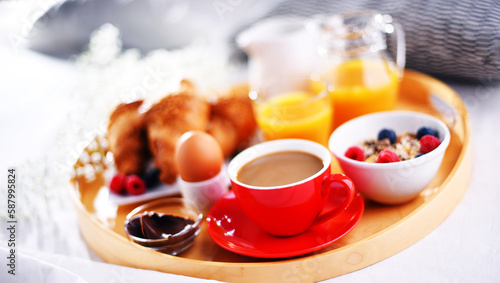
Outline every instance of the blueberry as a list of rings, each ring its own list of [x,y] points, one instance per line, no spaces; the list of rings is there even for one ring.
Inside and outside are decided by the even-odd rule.
[[[431,135],[436,137],[439,138],[439,136],[438,132],[431,128],[427,127],[423,127],[419,128],[416,134],[418,140],[420,140],[423,136],[427,135]]]
[[[417,158],[424,155],[424,153],[420,153],[416,155],[415,158]]]
[[[439,139],[440,139],[440,136],[438,131],[436,130],[434,130],[434,136]]]
[[[144,181],[145,183],[147,188],[151,188],[157,186],[160,182],[159,178],[160,172],[160,170],[156,168],[149,168],[140,176]]]
[[[378,134],[378,140],[389,139],[390,143],[393,144],[396,142],[396,134],[393,130],[389,129],[382,129]]]

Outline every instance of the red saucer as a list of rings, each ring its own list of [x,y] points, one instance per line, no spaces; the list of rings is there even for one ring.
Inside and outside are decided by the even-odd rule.
[[[352,230],[359,221],[364,211],[364,202],[362,198],[358,193],[351,204],[342,212],[331,219],[319,224],[315,224],[308,230],[298,235],[289,237],[281,237],[270,235],[262,230],[248,218],[241,209],[233,192],[229,192],[216,202],[210,211],[207,218],[207,225],[210,236],[220,246],[228,250],[239,254],[256,257],[267,258],[278,258],[291,257],[301,255],[315,251],[327,246],[345,236],[348,232]],[[342,200],[329,200],[327,207]]]

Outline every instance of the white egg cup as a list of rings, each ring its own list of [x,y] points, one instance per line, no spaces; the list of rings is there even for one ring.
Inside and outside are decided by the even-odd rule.
[[[204,213],[208,212],[214,203],[222,196],[229,191],[229,185],[230,183],[227,174],[225,165],[223,165],[219,174],[212,178],[204,181],[198,182],[188,182],[184,180],[180,177],[178,177],[178,182],[182,196],[187,199],[195,203],[202,209]]]

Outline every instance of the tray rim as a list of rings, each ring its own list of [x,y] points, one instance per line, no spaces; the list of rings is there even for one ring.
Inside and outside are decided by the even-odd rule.
[[[405,249],[424,237],[432,231],[448,217],[462,198],[470,182],[472,167],[471,163],[472,153],[470,146],[470,121],[469,116],[462,101],[452,88],[437,79],[419,72],[405,69],[405,76],[411,76],[423,80],[428,81],[454,95],[458,104],[453,106],[460,109],[460,116],[463,123],[464,135],[462,148],[457,160],[450,173],[440,185],[440,192],[435,194],[403,218],[378,232],[368,237],[347,245],[326,252],[268,262],[234,262],[208,261],[172,256],[155,252],[139,245],[134,244],[127,239],[115,233],[87,211],[80,199],[79,194],[75,185],[71,186],[69,190],[70,197],[77,210],[80,230],[87,244],[100,256],[107,261],[106,257],[94,249],[94,244],[83,229],[83,220],[88,221],[98,229],[121,243],[139,251],[166,259],[165,265],[172,261],[188,264],[215,268],[220,272],[220,268],[239,269],[220,276],[213,272],[208,272],[213,276],[204,276],[196,272],[177,272],[170,270],[163,270],[153,269],[158,271],[207,279],[226,280],[230,278],[238,278],[244,281],[263,280],[267,281],[270,277],[264,276],[256,277],[247,276],[256,268],[274,266],[277,273],[281,269],[299,268],[303,270],[306,263],[337,254],[343,254],[353,250],[347,257],[356,253],[356,250],[361,248],[373,241],[378,241],[396,234],[401,235],[399,232],[406,230],[409,222],[420,220],[420,214],[430,214],[445,198],[443,192],[450,191],[449,187],[460,170],[464,180],[460,193],[455,195],[453,205],[448,204],[450,199],[446,199],[449,207],[447,211],[431,218],[426,218],[427,222],[432,222],[428,229],[412,236],[411,240],[406,239],[403,248],[400,243],[397,248],[389,249],[375,259],[362,260],[357,264],[353,262],[350,267],[338,272],[332,272],[327,275],[323,274],[297,274],[312,281],[323,280],[352,272],[373,264],[391,256]],[[234,273],[241,273],[241,276],[230,277]],[[322,263],[332,259],[322,259]],[[124,264],[130,266],[144,268],[140,266]]]

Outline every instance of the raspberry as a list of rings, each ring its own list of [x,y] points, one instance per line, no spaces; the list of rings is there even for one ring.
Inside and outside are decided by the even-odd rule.
[[[121,173],[117,173],[119,174],[114,175],[109,184],[109,187],[110,191],[116,194],[124,194],[125,192],[125,185],[126,175]]]
[[[145,193],[146,191],[146,185],[143,179],[142,179],[136,175],[131,175],[126,178],[125,185],[126,188],[130,195],[140,195]]]
[[[419,128],[416,134],[417,139],[420,140],[423,136],[427,135],[431,135],[437,138],[439,138],[438,132],[435,130],[431,128],[427,127],[423,127]]]
[[[425,154],[432,151],[440,145],[441,141],[437,138],[431,135],[424,135],[420,140],[420,152]]]
[[[378,139],[379,141],[385,139],[389,139],[390,143],[393,144],[395,143],[397,138],[396,134],[393,130],[389,129],[382,129],[378,134]]]
[[[351,159],[360,161],[364,161],[365,157],[363,149],[358,146],[353,146],[349,148],[348,148],[345,154],[346,157]]]
[[[379,153],[379,154],[377,158],[376,163],[384,163],[399,162],[400,160],[398,156],[393,152],[391,150],[385,149]]]

